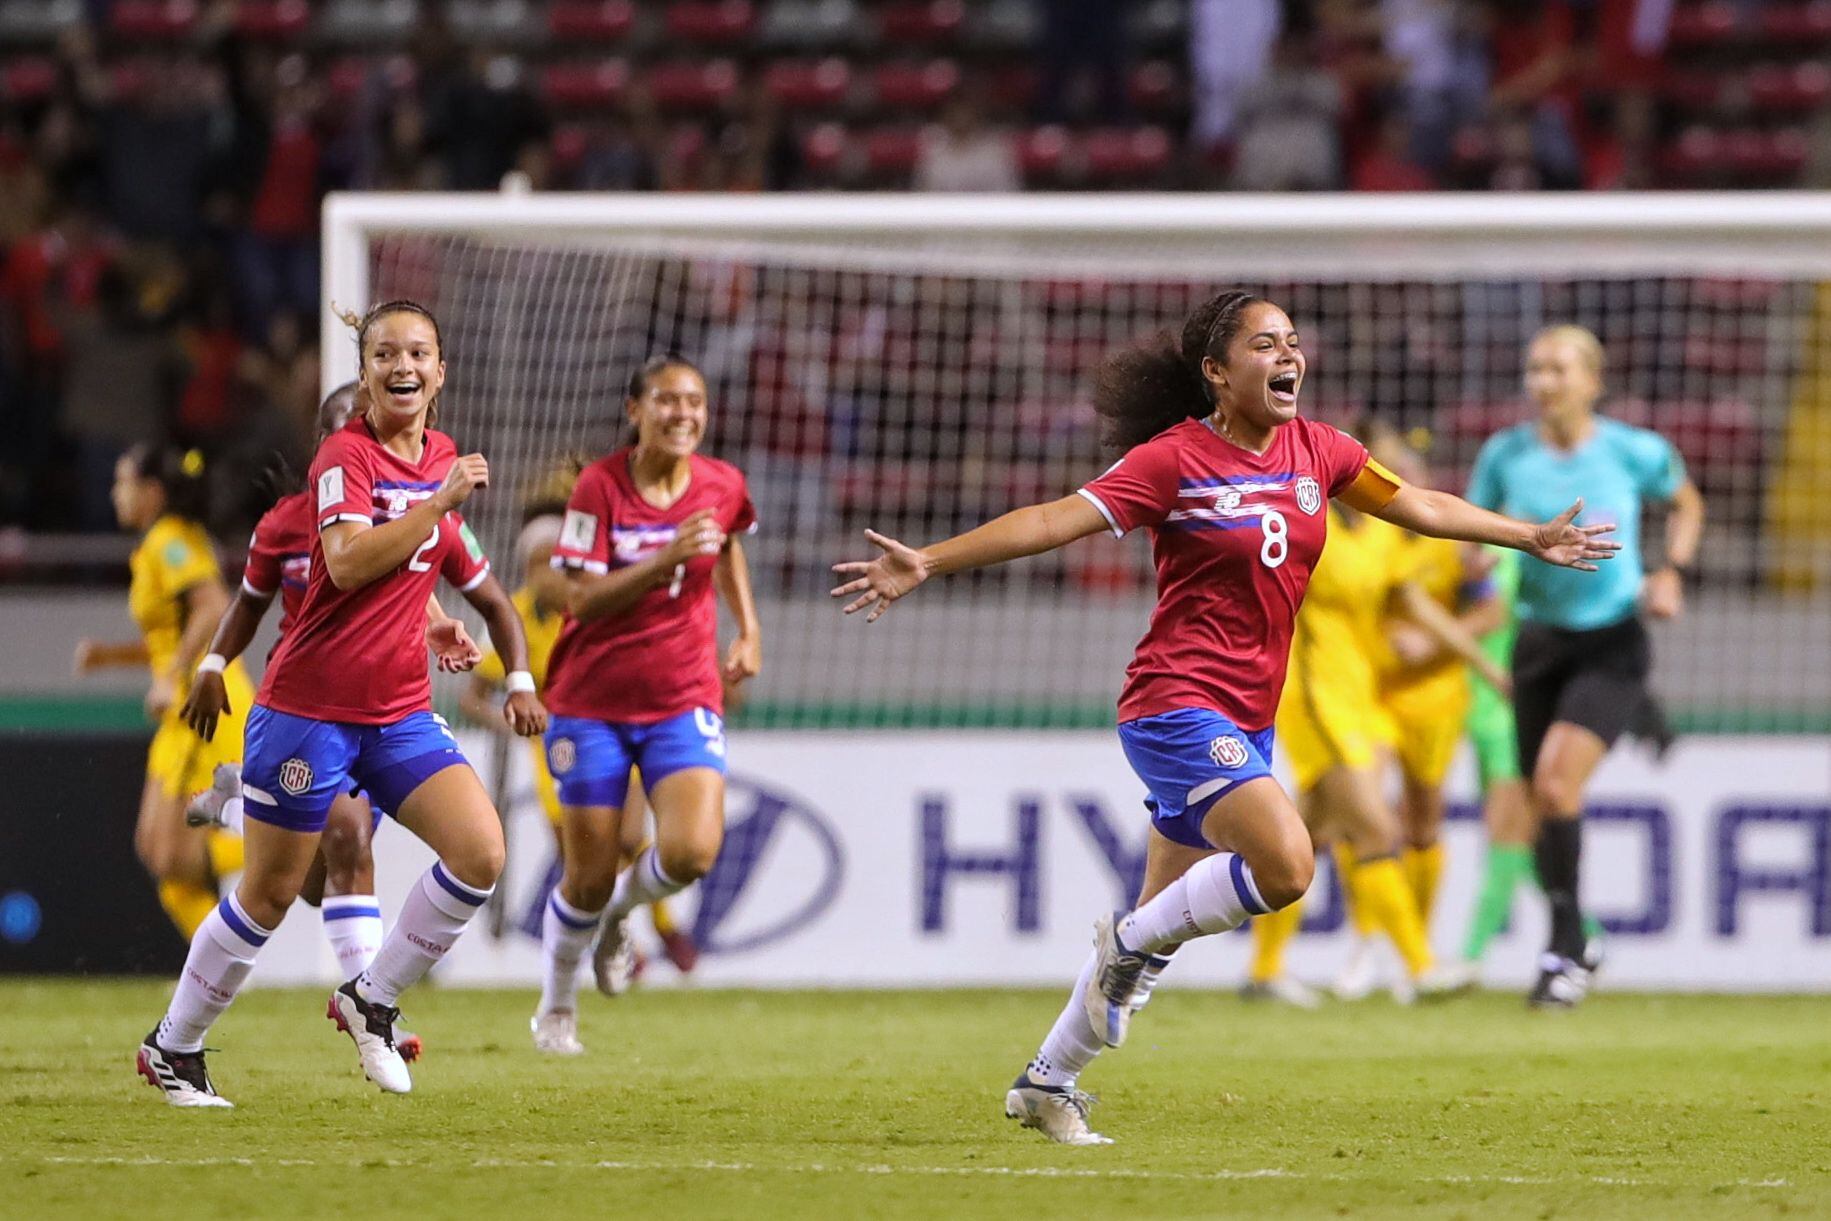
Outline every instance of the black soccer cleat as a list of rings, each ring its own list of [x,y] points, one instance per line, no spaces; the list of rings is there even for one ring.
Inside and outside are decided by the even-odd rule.
[[[182,1053],[169,1051],[158,1045],[156,1028],[140,1045],[136,1059],[137,1072],[151,1085],[161,1090],[170,1106],[199,1108],[232,1108],[233,1104],[216,1092],[207,1071],[204,1052]]]

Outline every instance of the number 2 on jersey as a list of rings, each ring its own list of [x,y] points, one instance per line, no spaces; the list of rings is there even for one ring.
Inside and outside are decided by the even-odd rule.
[[[440,535],[439,528],[436,524],[433,531],[413,554],[407,565],[408,570],[416,572],[423,572],[430,571],[433,566],[430,560],[426,558],[428,552],[438,545]]]
[[[1261,518],[1263,537],[1261,552],[1262,565],[1270,569],[1275,569],[1283,565],[1289,555],[1288,525],[1285,517],[1276,509],[1266,509]]]

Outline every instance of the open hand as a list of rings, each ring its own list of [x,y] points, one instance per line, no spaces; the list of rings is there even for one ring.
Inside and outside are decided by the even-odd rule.
[[[873,622],[887,610],[890,604],[911,592],[928,578],[928,567],[920,553],[900,542],[867,529],[864,533],[867,540],[881,549],[883,554],[873,561],[851,561],[835,564],[832,571],[857,577],[829,591],[833,598],[842,598],[856,594],[860,595],[843,607],[844,613],[850,615],[875,603],[865,621]]]
[[[461,621],[455,618],[449,618],[438,622],[428,621],[425,631],[425,639],[427,646],[435,656],[437,667],[441,672],[452,673],[468,672],[481,662],[482,656],[480,648],[469,635]]]
[[[1612,523],[1578,526],[1574,525],[1574,519],[1582,510],[1584,502],[1580,499],[1562,514],[1536,528],[1530,543],[1524,550],[1549,564],[1585,571],[1598,571],[1594,561],[1610,559],[1621,547],[1621,543],[1599,537],[1616,529]]]

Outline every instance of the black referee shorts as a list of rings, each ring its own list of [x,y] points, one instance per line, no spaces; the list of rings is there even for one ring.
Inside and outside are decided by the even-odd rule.
[[[1611,625],[1592,630],[1571,630],[1527,622],[1521,623],[1513,656],[1514,705],[1522,775],[1531,778],[1546,734],[1554,722],[1570,722],[1592,731],[1609,747],[1644,716],[1650,699],[1647,682],[1651,667],[1650,639],[1638,615]]]

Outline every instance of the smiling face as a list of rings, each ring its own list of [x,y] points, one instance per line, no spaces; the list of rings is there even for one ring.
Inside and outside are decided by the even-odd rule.
[[[1566,417],[1588,411],[1601,393],[1600,371],[1595,356],[1580,339],[1569,333],[1555,330],[1539,335],[1528,349],[1525,382],[1527,393],[1544,416]]]
[[[625,402],[629,417],[636,430],[638,448],[663,454],[676,459],[684,459],[695,451],[703,437],[708,417],[706,386],[701,375],[688,366],[669,365],[647,376],[643,395]]]
[[[1212,356],[1203,358],[1202,372],[1213,388],[1216,400],[1232,414],[1260,427],[1275,427],[1295,418],[1301,385],[1307,366],[1296,330],[1283,310],[1268,302],[1254,302],[1242,311],[1239,328],[1227,347],[1225,364],[1218,363]]]
[[[436,328],[430,319],[414,312],[400,311],[383,315],[370,322],[364,341],[362,379],[372,417],[385,418],[394,428],[405,427],[423,417],[442,387],[445,371]]]

